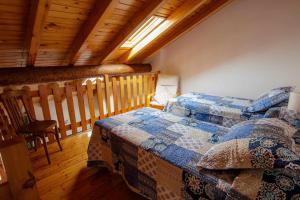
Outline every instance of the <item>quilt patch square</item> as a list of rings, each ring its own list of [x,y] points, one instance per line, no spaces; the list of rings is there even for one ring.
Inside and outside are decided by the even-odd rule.
[[[124,123],[113,118],[104,118],[106,119],[99,120],[95,122],[96,125],[101,127],[102,128],[106,128],[104,129],[110,130],[116,126],[123,124]]]
[[[200,158],[200,154],[190,150],[186,149],[175,144],[171,144],[160,153],[160,157],[179,167],[184,168],[190,167],[189,166],[191,162],[196,164],[199,160]]]
[[[157,166],[157,185],[159,185],[163,187],[164,188],[166,188],[176,195],[179,196],[181,196],[183,187],[182,178],[182,169],[179,168],[162,159],[158,159]]]
[[[153,118],[150,120],[141,120],[141,119],[130,122],[129,125],[143,130],[148,133],[152,135],[157,135],[164,130],[169,126],[172,124],[172,123],[166,120],[163,120],[159,118]]]
[[[181,200],[182,198],[182,196],[178,194],[175,193],[168,188],[165,187],[161,185],[157,185],[157,199],[162,200]]]
[[[142,142],[141,147],[144,149],[154,153],[154,154],[159,155],[164,150],[173,142],[164,137],[153,137],[155,136],[148,138],[146,141]]]
[[[139,170],[140,171],[144,173],[150,177],[154,179],[156,179],[157,167],[157,157],[152,154],[153,153],[148,152],[145,150],[141,148],[138,148],[138,159],[137,166]]]
[[[167,126],[167,130],[169,130],[173,132],[182,134],[183,135],[188,134],[188,129],[189,131],[188,127],[178,123],[174,123],[174,124],[168,127]]]
[[[143,141],[147,140],[147,139],[152,136],[146,132],[142,130],[126,124],[124,124],[113,128],[112,131],[115,134],[124,139],[128,140],[132,142],[136,145],[140,145]]]
[[[156,183],[155,179],[153,179],[142,172],[140,170],[138,173],[138,187],[141,193],[152,199],[157,199],[156,187]]]

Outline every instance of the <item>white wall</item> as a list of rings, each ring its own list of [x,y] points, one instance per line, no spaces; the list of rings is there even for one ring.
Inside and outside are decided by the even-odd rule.
[[[300,0],[234,0],[234,1],[195,27],[192,31],[188,32],[152,57],[150,61],[155,70],[160,70],[166,73],[175,73],[181,75],[181,89],[183,93],[191,91],[197,91],[220,95],[238,96],[252,98],[271,88],[286,85],[295,85],[300,91]]]

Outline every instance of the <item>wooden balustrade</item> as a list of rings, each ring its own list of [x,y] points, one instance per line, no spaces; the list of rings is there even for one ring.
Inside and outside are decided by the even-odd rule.
[[[155,90],[155,85],[157,73],[141,73],[139,74],[129,74],[120,76],[106,75],[93,79],[89,79],[85,81],[81,80],[66,82],[62,85],[58,83],[40,84],[38,86],[38,90],[31,90],[28,86],[24,86],[23,88],[31,98],[27,99],[25,103],[31,113],[38,119],[38,116],[35,116],[41,111],[43,115],[39,119],[55,119],[58,123],[61,136],[63,139],[68,135],[75,134],[80,131],[85,131],[88,127],[92,127],[95,121],[110,116],[125,112],[145,106],[149,106],[150,100]],[[48,138],[50,142],[54,141],[54,138]]]

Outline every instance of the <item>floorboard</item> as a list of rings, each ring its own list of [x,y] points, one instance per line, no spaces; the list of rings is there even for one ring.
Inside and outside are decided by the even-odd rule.
[[[48,147],[52,164],[48,165],[43,148],[39,148],[37,152],[31,152],[30,155],[33,165],[34,172],[37,182],[38,190],[42,200],[70,199],[91,200],[98,199],[105,200],[107,199],[112,200],[123,199],[121,200],[144,199],[141,196],[131,191],[124,182],[120,175],[114,174],[105,169],[89,168],[86,166],[87,158],[87,148],[89,140],[88,133],[84,133],[64,139],[62,142],[63,150],[61,153],[56,143],[48,145]]]

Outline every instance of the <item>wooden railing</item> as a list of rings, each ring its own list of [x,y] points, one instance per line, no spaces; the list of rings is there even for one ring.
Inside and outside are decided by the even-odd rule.
[[[146,73],[142,74],[131,74],[120,76],[111,76],[107,75],[93,79],[89,79],[85,81],[81,80],[66,82],[62,85],[58,83],[42,84],[38,85],[38,90],[31,90],[29,86],[25,86],[21,89],[25,90],[30,97],[26,103],[27,106],[33,117],[37,119],[54,119],[58,121],[61,137],[64,138],[68,135],[76,134],[78,132],[86,130],[93,125],[96,120],[121,113],[125,112],[145,106],[149,106],[150,100],[155,90],[155,85],[157,74],[155,73]],[[55,140],[50,135],[49,140],[51,142]]]

